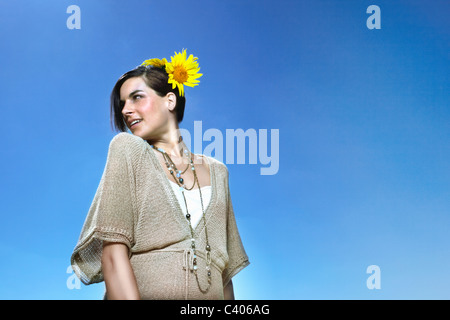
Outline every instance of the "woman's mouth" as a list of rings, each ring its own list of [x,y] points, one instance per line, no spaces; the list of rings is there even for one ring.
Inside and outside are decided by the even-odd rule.
[[[130,128],[134,127],[143,120],[140,119],[139,120],[135,120],[130,123]]]

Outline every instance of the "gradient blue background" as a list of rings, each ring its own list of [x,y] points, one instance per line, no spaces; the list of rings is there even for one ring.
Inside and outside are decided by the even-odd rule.
[[[450,5],[448,1],[364,1],[263,0],[253,1],[176,1],[0,0],[0,92],[2,149],[0,158],[2,227],[0,234],[0,299],[98,299],[103,296],[104,284],[67,289],[69,260],[105,165],[109,141],[114,136],[109,123],[109,94],[118,77],[150,57],[167,57],[184,48],[198,56],[203,75],[199,87],[186,89],[187,109],[181,127],[191,130],[195,121],[202,121],[203,130],[216,127],[225,135],[225,129],[279,129],[280,167],[277,175],[260,176],[260,164],[228,164],[232,198],[238,224],[251,264],[233,279],[237,299],[450,299],[450,154],[449,57]],[[381,268],[381,290],[368,290],[366,267],[375,264]],[[81,30],[68,30],[66,7],[74,4],[81,8]],[[366,7],[374,4],[381,8],[381,30],[368,30]]]

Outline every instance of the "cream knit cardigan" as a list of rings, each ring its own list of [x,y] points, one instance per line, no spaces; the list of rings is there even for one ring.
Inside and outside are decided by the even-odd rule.
[[[223,299],[223,288],[233,276],[249,264],[237,227],[230,196],[227,167],[221,162],[211,157],[206,157],[210,164],[210,181],[212,189],[211,200],[205,211],[205,216],[212,259],[211,269],[212,284],[207,293],[198,288],[206,289],[207,285],[204,222],[200,221],[195,230],[197,252],[198,280],[193,271],[192,257],[190,253],[191,235],[189,226],[164,170],[150,145],[140,137],[127,133],[119,133],[111,141],[104,171],[75,248],[71,257],[72,268],[83,283],[89,284],[103,281],[101,262],[103,241],[122,243],[129,247],[130,261],[134,271],[142,299]]]

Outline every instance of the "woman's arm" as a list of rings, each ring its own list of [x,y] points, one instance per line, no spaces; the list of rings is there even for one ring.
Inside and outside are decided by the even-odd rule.
[[[230,280],[224,289],[224,300],[234,300],[234,291],[232,281]]]
[[[137,284],[133,270],[128,255],[128,248],[126,245],[119,243],[111,243],[105,242],[103,246],[102,261],[102,270],[106,287],[107,297],[108,300],[136,300],[140,298]]]

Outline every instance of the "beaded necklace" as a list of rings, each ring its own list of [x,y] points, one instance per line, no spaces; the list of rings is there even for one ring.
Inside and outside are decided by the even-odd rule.
[[[199,288],[202,293],[207,293],[211,285],[211,248],[209,244],[207,228],[205,218],[205,213],[204,209],[201,189],[193,162],[193,154],[185,149],[184,151],[184,155],[189,161],[186,167],[183,171],[179,170],[168,154],[162,149],[150,144],[152,148],[160,152],[163,156],[167,168],[179,187],[182,193],[186,208],[186,218],[190,229],[191,237],[191,246],[193,257],[192,264],[193,262],[193,271],[196,277],[197,283]],[[191,216],[189,213],[184,191],[193,189],[197,183],[200,196],[202,211],[202,219],[204,224],[206,243],[205,252],[206,250],[206,272],[208,279],[208,285],[206,289],[203,289],[199,281],[197,271],[197,259],[195,237],[195,232],[192,226],[191,220]],[[194,176],[194,180],[193,185],[189,188],[187,188],[182,177],[182,176],[190,166]]]

